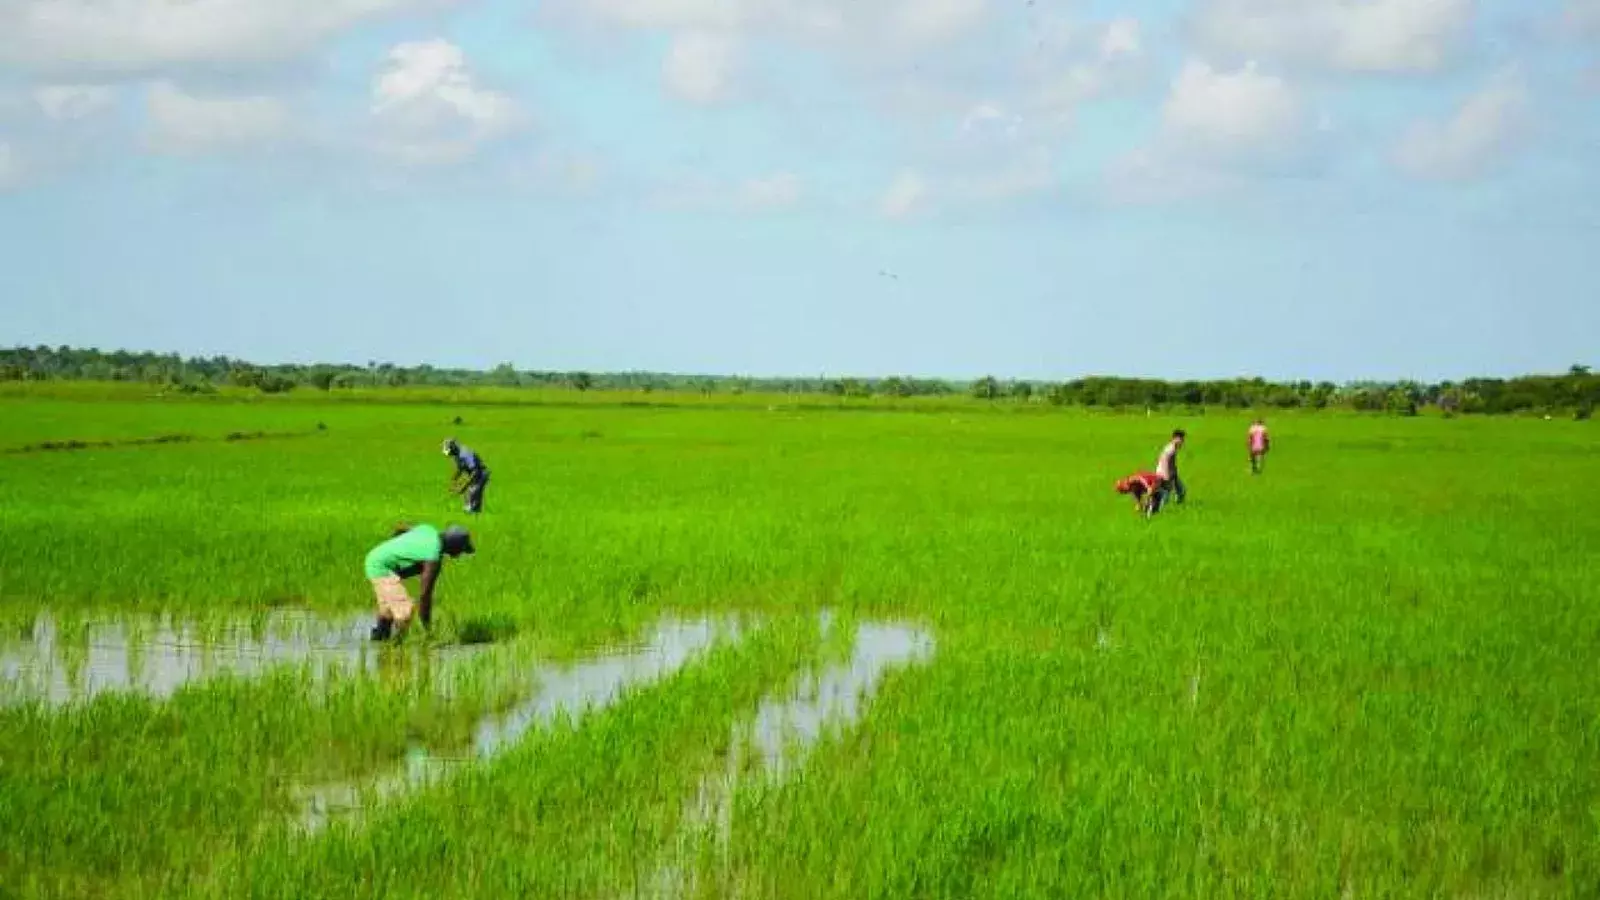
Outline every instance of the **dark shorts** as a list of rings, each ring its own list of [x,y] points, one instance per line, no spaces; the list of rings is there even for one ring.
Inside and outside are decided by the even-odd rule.
[[[465,494],[467,510],[473,512],[480,512],[483,506],[484,492],[489,480],[489,473],[484,471],[470,483]]]

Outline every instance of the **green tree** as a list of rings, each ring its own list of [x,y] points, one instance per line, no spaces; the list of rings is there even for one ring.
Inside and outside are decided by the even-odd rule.
[[[264,374],[260,369],[246,365],[235,365],[228,370],[227,379],[230,384],[239,387],[259,387],[264,378]]]
[[[493,383],[499,386],[516,387],[520,382],[520,378],[513,364],[506,361],[494,367],[490,374],[490,378]]]
[[[1418,408],[1417,401],[1409,390],[1397,387],[1389,391],[1385,399],[1385,408],[1391,413],[1404,416],[1417,416]]]
[[[1001,390],[999,382],[991,376],[985,376],[972,383],[970,390],[971,397],[986,400],[993,400],[1000,396]]]
[[[903,397],[910,395],[912,389],[910,384],[906,380],[896,376],[892,376],[885,379],[877,385],[879,393],[886,396]]]

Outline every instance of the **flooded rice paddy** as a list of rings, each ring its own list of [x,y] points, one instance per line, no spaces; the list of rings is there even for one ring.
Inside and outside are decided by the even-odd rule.
[[[315,832],[333,818],[355,814],[384,799],[440,781],[470,763],[489,760],[515,745],[529,730],[568,715],[576,722],[583,714],[613,704],[628,687],[651,683],[682,668],[721,637],[736,638],[740,631],[736,621],[705,619],[689,621],[665,619],[641,645],[609,648],[592,657],[565,665],[532,663],[522,671],[529,689],[525,699],[504,712],[491,714],[477,724],[469,751],[450,756],[414,745],[400,766],[379,776],[315,786],[302,793],[303,826]]]
[[[510,680],[516,700],[476,721],[469,744],[449,751],[416,743],[390,768],[358,777],[302,786],[295,790],[298,828],[313,835],[335,821],[358,822],[361,813],[500,756],[533,731],[565,720],[580,728],[584,717],[614,704],[630,690],[654,683],[692,664],[720,642],[737,642],[764,623],[735,616],[663,619],[635,641],[603,646],[568,662],[540,660],[514,645],[385,646],[370,641],[368,615],[326,619],[302,612],[279,611],[247,621],[197,622],[166,617],[107,619],[62,623],[47,613],[0,642],[0,703],[41,702],[52,707],[88,702],[107,693],[135,693],[161,699],[215,677],[261,677],[278,668],[307,672],[315,683],[333,676],[375,677],[395,654],[424,653],[448,664],[477,654],[501,653],[493,677]],[[819,660],[796,673],[789,685],[764,697],[751,715],[734,725],[725,764],[705,774],[693,796],[684,799],[680,846],[663,852],[652,884],[666,894],[691,885],[692,872],[683,865],[697,841],[726,843],[735,791],[753,778],[774,786],[805,761],[808,750],[831,731],[855,725],[890,670],[927,661],[935,646],[930,634],[908,624],[869,621],[856,624],[847,652]],[[836,633],[835,616],[825,610],[814,622],[817,635],[825,640]]]
[[[125,692],[165,698],[187,685],[222,675],[253,677],[282,666],[306,666],[319,680],[336,672],[372,674],[378,670],[381,656],[368,637],[372,619],[366,614],[331,620],[296,611],[277,611],[256,620],[203,623],[166,617],[103,619],[65,624],[49,614],[41,614],[24,631],[0,640],[0,704],[39,699],[53,706],[88,700],[108,692]],[[471,651],[463,646],[438,650],[446,658]]]
[[[802,672],[789,689],[764,696],[754,716],[734,726],[729,755],[717,770],[707,773],[685,805],[680,832],[674,846],[663,852],[648,883],[653,897],[697,896],[704,888],[699,870],[692,863],[706,846],[717,863],[718,891],[726,895],[726,856],[734,827],[735,798],[742,785],[766,789],[778,787],[797,769],[803,766],[811,749],[831,731],[843,731],[856,724],[890,670],[929,661],[936,647],[932,635],[906,623],[866,622],[858,625],[847,657],[819,664]],[[824,611],[819,622],[824,637],[832,631],[833,616]]]
[[[0,772],[0,895],[8,897],[534,897],[747,896],[812,900],[866,897],[1600,897],[1595,637],[1600,631],[1594,559],[1600,528],[1584,494],[1549,472],[1593,469],[1593,423],[1282,413],[1274,468],[1254,478],[1238,450],[1253,411],[1172,412],[1166,421],[987,400],[949,416],[808,408],[802,421],[730,410],[565,406],[378,404],[354,392],[297,392],[285,397],[142,402],[12,399],[3,444],[305,430],[329,422],[313,440],[190,442],[65,453],[0,454]],[[435,449],[448,428],[497,468],[488,514],[472,519],[480,553],[449,565],[435,634],[387,648],[365,640],[370,596],[357,567],[395,520],[456,523],[460,505],[437,490],[449,471]],[[1150,522],[1133,515],[1109,483],[1155,453],[1172,427],[1188,427],[1191,502]],[[328,618],[288,612],[288,600],[353,614]]]

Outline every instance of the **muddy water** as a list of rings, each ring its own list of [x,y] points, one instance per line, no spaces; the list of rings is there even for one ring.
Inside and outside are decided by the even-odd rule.
[[[490,759],[515,745],[529,731],[569,714],[575,722],[582,714],[614,704],[628,687],[647,684],[675,672],[711,647],[724,634],[736,639],[740,628],[733,620],[700,619],[692,621],[664,620],[642,645],[613,649],[593,658],[566,665],[535,665],[528,674],[531,689],[528,699],[505,712],[488,717],[478,724],[469,753],[452,756],[439,754],[415,746],[400,766],[371,778],[313,786],[301,792],[302,824],[314,832],[335,819],[353,815],[387,798],[438,782],[460,770],[464,764]]]
[[[730,753],[724,764],[701,780],[694,796],[686,803],[678,841],[662,855],[649,885],[642,886],[653,896],[668,897],[700,894],[704,876],[717,879],[717,895],[727,896],[737,887],[727,881],[727,853],[733,828],[733,804],[740,785],[754,779],[766,788],[779,787],[792,773],[802,767],[810,751],[824,736],[854,727],[890,671],[930,660],[936,647],[931,634],[906,624],[865,622],[857,627],[850,658],[804,673],[789,691],[764,698],[753,717],[735,726]],[[708,844],[716,860],[717,872],[701,873],[695,862],[700,848]],[[824,613],[819,624],[825,638],[834,626],[830,614]]]
[[[369,642],[370,615],[330,620],[299,612],[275,611],[256,624],[243,621],[201,627],[191,622],[152,618],[91,622],[67,634],[52,616],[40,615],[26,633],[0,638],[0,704],[40,698],[53,706],[89,699],[108,692],[134,692],[165,699],[187,683],[226,674],[254,677],[275,666],[309,664],[316,678],[324,678],[335,670],[370,673],[377,668],[380,648]],[[448,648],[444,655],[466,648]]]

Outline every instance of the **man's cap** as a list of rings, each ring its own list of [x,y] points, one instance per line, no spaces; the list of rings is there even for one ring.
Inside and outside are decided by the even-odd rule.
[[[442,533],[441,538],[442,547],[446,550],[472,554],[476,553],[469,531],[462,526],[450,526]]]
[[[448,438],[443,442],[442,451],[445,455],[449,455],[459,447],[459,445],[454,437]]]

